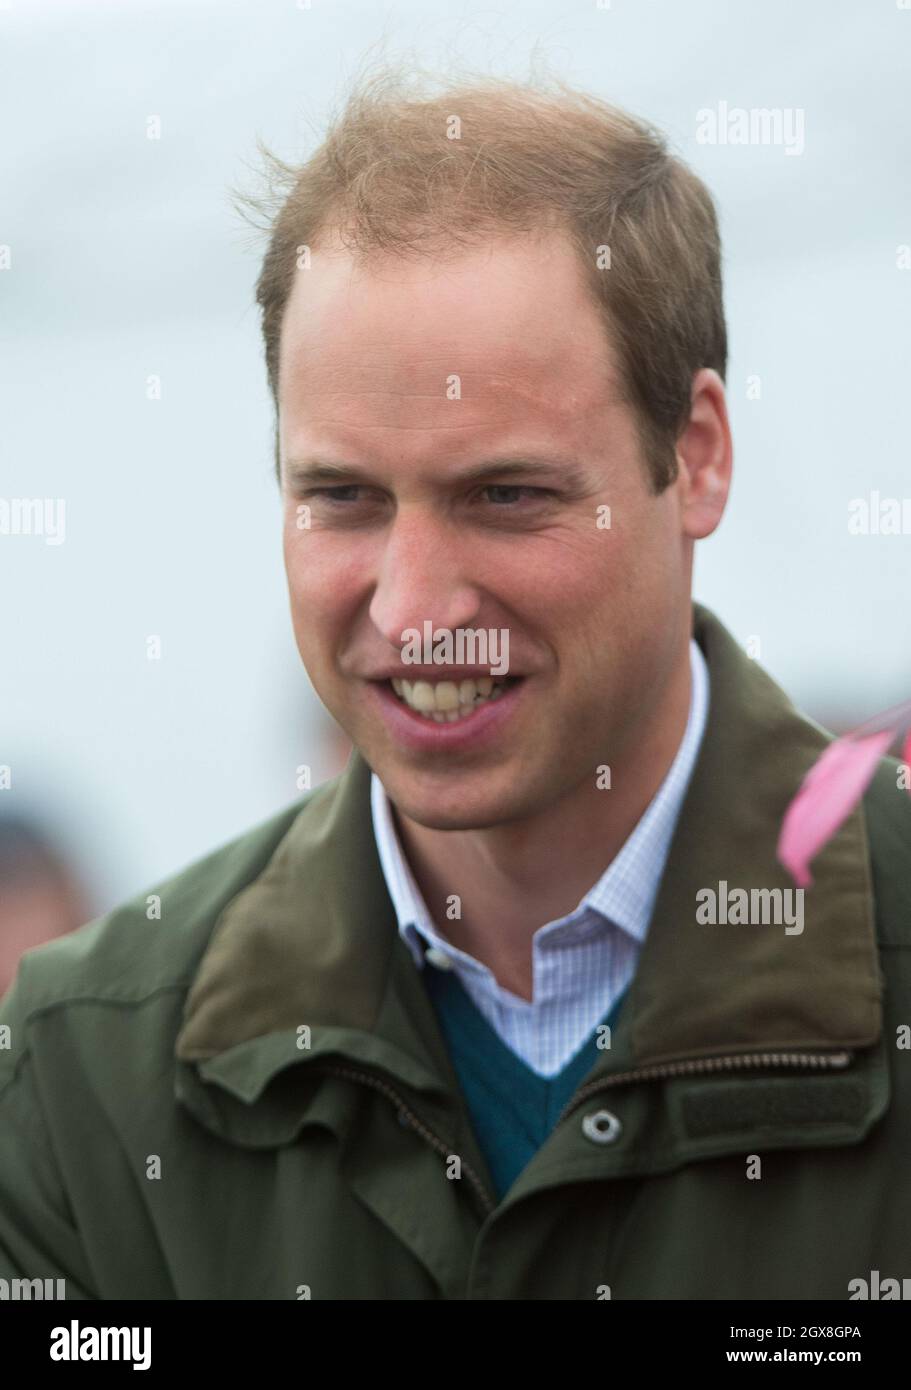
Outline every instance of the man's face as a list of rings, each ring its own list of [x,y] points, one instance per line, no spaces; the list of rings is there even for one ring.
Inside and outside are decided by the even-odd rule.
[[[691,542],[682,534],[677,484],[656,498],[649,491],[631,409],[619,401],[616,360],[570,244],[555,232],[530,239],[501,239],[450,260],[384,260],[361,268],[337,245],[297,278],[282,329],[279,415],[284,507],[284,554],[297,647],[317,693],[380,778],[395,806],[418,823],[437,829],[483,828],[524,819],[595,783],[597,767],[630,755],[671,674],[690,609]],[[423,633],[427,621],[433,630],[508,630],[511,689],[459,721],[438,722],[407,710],[382,674],[414,679],[415,671],[400,661],[410,628]],[[298,472],[316,459],[346,466],[345,474],[302,481]],[[460,685],[459,667],[438,666],[433,676]],[[529,463],[518,473],[496,464],[504,459]]]

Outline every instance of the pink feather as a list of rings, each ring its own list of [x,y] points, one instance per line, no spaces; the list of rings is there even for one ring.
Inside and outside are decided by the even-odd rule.
[[[800,887],[805,888],[813,883],[808,863],[834,835],[859,802],[876,769],[877,762],[895,737],[896,729],[892,727],[861,737],[849,734],[831,743],[805,777],[797,794],[788,807],[782,823],[776,855]],[[905,757],[911,750],[911,733],[909,733]]]

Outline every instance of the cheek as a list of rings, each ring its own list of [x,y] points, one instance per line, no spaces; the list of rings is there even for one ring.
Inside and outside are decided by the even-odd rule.
[[[347,621],[356,610],[366,591],[365,577],[367,570],[350,549],[316,532],[296,530],[293,525],[285,528],[283,540],[284,561],[291,605],[296,629],[307,629],[311,636]]]
[[[653,511],[644,513],[632,508],[627,513],[617,507],[610,529],[600,533],[601,541],[593,558],[592,578],[597,572],[597,581],[591,585],[597,593],[620,604],[627,600],[634,607],[638,598],[647,603],[648,596],[664,586],[668,573],[673,569],[674,537],[660,514]]]
[[[325,597],[324,586],[319,582],[320,568],[306,535],[285,529],[283,550],[292,625],[297,646],[303,660],[309,671],[322,632],[326,629],[327,617],[324,611]]]

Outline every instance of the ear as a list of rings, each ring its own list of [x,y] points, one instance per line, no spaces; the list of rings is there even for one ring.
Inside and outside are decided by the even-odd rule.
[[[721,521],[731,482],[733,452],[724,385],[715,369],[703,368],[693,376],[690,419],[677,439],[676,454],[679,471],[677,485],[679,489],[684,534],[695,540],[711,535]]]

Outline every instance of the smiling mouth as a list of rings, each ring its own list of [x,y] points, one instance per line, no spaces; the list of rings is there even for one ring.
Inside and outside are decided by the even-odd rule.
[[[397,699],[413,712],[437,723],[454,723],[468,717],[481,705],[500,699],[504,692],[519,681],[521,677],[494,677],[487,676],[474,679],[429,681],[421,680],[413,682],[394,678],[383,683],[394,692]]]

